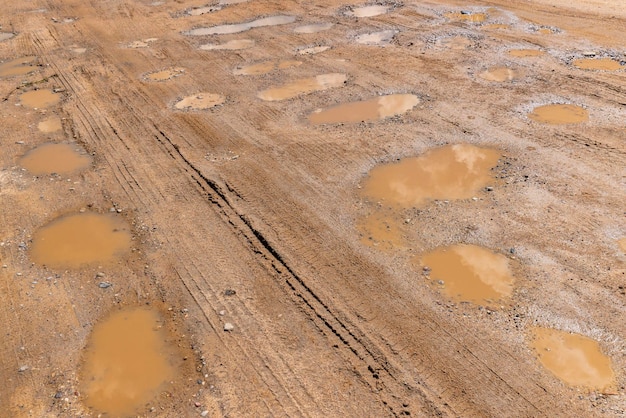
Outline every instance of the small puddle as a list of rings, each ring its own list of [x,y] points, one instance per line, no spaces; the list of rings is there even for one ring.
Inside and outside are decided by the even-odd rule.
[[[0,42],[8,40],[14,37],[15,35],[14,33],[4,32],[0,32]]]
[[[275,70],[281,70],[299,66],[303,63],[300,61],[283,61],[281,62],[269,61],[238,68],[233,71],[233,75],[260,75],[268,73]]]
[[[144,78],[149,81],[155,81],[155,82],[168,80],[181,75],[186,71],[182,68],[173,68],[164,70],[147,74]]]
[[[137,307],[115,312],[94,326],[86,345],[79,375],[86,405],[108,416],[115,417],[137,416],[142,408],[157,396],[162,385],[175,376],[175,368],[173,364],[173,350],[167,345],[165,332],[162,328],[162,319],[156,311],[146,307]]]
[[[29,73],[37,69],[37,66],[31,65],[35,60],[35,56],[29,56],[16,59],[0,64],[0,77],[6,77],[18,75],[24,75]]]
[[[397,32],[396,30],[387,30],[383,31],[360,35],[356,37],[356,42],[360,44],[371,45],[377,45],[390,42],[393,39]]]
[[[297,80],[279,87],[267,89],[258,93],[257,97],[265,101],[278,101],[293,98],[301,95],[343,86],[347,80],[347,75],[339,73],[322,74],[315,77]]]
[[[211,35],[228,34],[240,33],[254,28],[270,26],[275,26],[289,24],[295,22],[296,16],[280,15],[279,16],[275,16],[257,19],[250,22],[235,24],[222,25],[204,28],[199,28],[191,30],[185,33],[186,35],[197,36]]]
[[[20,95],[20,100],[22,105],[33,108],[45,108],[57,104],[60,100],[61,96],[48,89],[43,89],[39,90],[34,90],[26,92]]]
[[[43,133],[51,133],[56,132],[62,129],[62,123],[60,118],[56,116],[52,116],[38,123],[38,130]]]
[[[300,55],[312,55],[327,51],[328,50],[332,48],[329,46],[313,46],[315,47],[310,47],[304,48],[297,50],[297,54]]]
[[[516,78],[517,74],[515,70],[505,67],[493,67],[479,74],[479,77],[487,81],[500,82],[512,81]]]
[[[508,53],[511,56],[520,58],[535,57],[545,55],[545,51],[534,49],[515,49],[513,50],[509,50]]]
[[[361,233],[361,237],[360,241],[364,244],[373,247],[384,250],[391,250],[400,248],[404,246],[403,234],[399,224],[392,215],[387,214],[381,210],[377,209],[367,216],[360,218],[357,222],[357,227]]]
[[[469,39],[465,37],[461,36],[454,36],[439,40],[438,43],[443,46],[450,49],[457,50],[461,50],[466,49],[473,45],[473,42]]]
[[[507,24],[501,24],[496,23],[492,24],[487,24],[482,26],[483,29],[494,30],[501,30],[510,29],[511,26]]]
[[[425,255],[421,258],[422,267],[430,269],[429,279],[441,285],[442,291],[450,298],[459,301],[473,302],[478,304],[494,302],[511,296],[513,289],[514,279],[510,270],[507,257],[475,245],[461,244],[437,249]]]
[[[186,97],[179,101],[174,105],[175,108],[181,110],[189,109],[200,110],[204,110],[209,109],[224,103],[226,99],[225,96],[217,94],[202,92]]]
[[[91,158],[83,153],[75,146],[67,144],[44,144],[26,153],[20,160],[19,164],[31,173],[35,175],[40,175],[56,173],[59,174],[68,174],[88,167],[91,162]]]
[[[414,108],[420,101],[417,96],[409,94],[395,94],[383,96],[373,99],[358,102],[348,103],[315,112],[309,115],[309,121],[313,124],[348,123],[356,123],[366,121],[378,120],[402,114]]]
[[[610,358],[602,353],[599,345],[596,341],[584,336],[554,329],[538,327],[532,330],[532,339],[531,344],[541,364],[558,378],[571,386],[580,387],[591,390],[607,391],[611,392],[615,390],[616,381]]]
[[[31,250],[31,257],[36,263],[53,267],[60,267],[77,268],[85,264],[111,262],[129,251],[131,242],[131,236],[127,226],[123,220],[112,215],[104,215],[92,213],[86,213],[65,216],[50,223],[38,230],[33,236]]]
[[[444,14],[445,17],[451,20],[468,22],[475,23],[482,23],[487,19],[487,15],[483,13],[478,13],[456,12],[452,12]]]
[[[317,23],[315,24],[311,24],[299,26],[294,29],[294,33],[305,34],[311,34],[320,32],[328,30],[333,27],[333,23]]]
[[[346,13],[346,15],[360,18],[365,17],[372,17],[380,15],[385,14],[389,11],[389,7],[382,5],[372,5],[359,7],[354,8]]]
[[[572,62],[573,65],[580,69],[589,70],[597,70],[614,71],[626,68],[626,65],[621,65],[619,61],[614,60],[610,58],[602,58],[598,59],[590,58],[584,58],[582,59],[577,59]]]
[[[551,104],[536,107],[528,116],[531,119],[535,121],[550,124],[571,124],[584,122],[589,119],[588,111],[580,106],[569,104]]]
[[[255,46],[255,41],[250,39],[240,39],[236,40],[232,40],[221,44],[204,44],[198,47],[203,50],[225,50],[230,51],[247,49],[251,48]]]
[[[543,35],[550,35],[556,32],[555,30],[548,28],[541,28],[536,31],[536,32]]]
[[[455,144],[429,150],[421,156],[403,159],[399,162],[381,165],[371,170],[362,190],[362,195],[377,201],[384,201],[388,206],[405,207],[421,206],[431,199],[465,199],[470,198],[492,181],[491,169],[497,165],[500,154],[497,150],[481,148],[468,144]]]

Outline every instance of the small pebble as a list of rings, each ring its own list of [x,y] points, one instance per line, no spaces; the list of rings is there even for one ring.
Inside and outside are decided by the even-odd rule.
[[[23,365],[19,367],[18,372],[24,372],[28,370],[30,368],[26,365]]]
[[[224,331],[228,331],[227,332],[234,330],[234,325],[231,323],[225,323],[224,326]]]
[[[493,191],[495,189],[491,186],[487,186],[485,190],[489,192]]]
[[[225,310],[221,310],[220,312],[219,310],[219,315],[222,316],[223,316],[227,313],[226,312]]]
[[[437,282],[439,285],[443,285],[446,283],[442,280],[438,280]]]
[[[105,277],[105,273],[103,272],[99,272],[97,273],[96,274],[96,278],[101,278]]]
[[[112,286],[112,283],[108,282],[100,282],[98,285],[99,287],[103,289],[108,288]]]
[[[224,294],[227,296],[231,296],[236,294],[236,291],[231,289],[228,289],[224,291]]]
[[[204,417],[208,416],[209,412],[208,410],[204,410],[200,415],[203,417]]]

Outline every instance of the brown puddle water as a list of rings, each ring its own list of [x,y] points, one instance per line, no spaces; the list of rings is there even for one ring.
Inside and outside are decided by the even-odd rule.
[[[482,27],[483,29],[494,30],[507,29],[511,28],[511,26],[507,24],[499,24],[495,23],[497,24],[491,24],[483,25]]]
[[[310,24],[296,27],[294,30],[295,33],[306,34],[312,34],[331,29],[334,23],[316,23],[314,24]]]
[[[537,327],[532,330],[532,339],[531,344],[541,364],[558,378],[569,385],[584,388],[590,390],[613,391],[616,381],[609,357],[603,354],[598,343],[590,338],[577,334],[571,334],[567,332],[548,328]]]
[[[66,216],[52,222],[35,232],[33,236],[30,255],[33,261],[39,264],[55,267],[77,268],[85,264],[101,263],[110,262],[130,251],[131,237],[128,227],[124,221],[112,215],[105,215],[90,213],[85,213]]]
[[[60,118],[56,116],[52,116],[38,123],[38,131],[45,133],[50,133],[58,131],[62,129],[62,123]]]
[[[312,55],[320,53],[328,50],[332,48],[329,46],[313,46],[315,47],[310,47],[304,48],[297,50],[297,54],[302,55]]]
[[[617,61],[610,58],[603,58],[599,59],[589,58],[585,58],[581,59],[577,59],[573,61],[573,65],[580,69],[591,70],[597,70],[614,71],[626,68],[626,66],[622,65]]]
[[[204,28],[198,28],[186,32],[187,35],[196,36],[230,34],[243,32],[254,28],[289,24],[296,21],[296,16],[280,15],[277,16],[273,16],[261,18],[248,22],[243,23],[222,25]]]
[[[314,124],[343,123],[353,123],[367,121],[377,120],[402,114],[415,107],[420,101],[417,96],[409,94],[395,94],[383,96],[373,99],[339,105],[328,109],[315,112],[309,115],[309,121]]]
[[[386,30],[384,31],[369,33],[357,36],[355,40],[357,43],[367,45],[377,45],[390,42],[393,39],[397,32],[396,30]]]
[[[332,88],[343,86],[347,79],[345,74],[338,73],[322,74],[315,77],[297,80],[282,86],[265,90],[258,93],[257,97],[265,101],[277,101],[284,100],[296,97],[300,95],[313,93],[313,92],[326,90]]]
[[[492,181],[491,170],[497,163],[500,156],[500,152],[490,149],[481,148],[468,144],[456,144],[430,150],[418,157],[404,159],[397,163],[385,164],[372,169],[365,183],[361,193],[368,198],[382,201],[391,206],[402,207],[420,206],[432,199],[463,199],[473,197],[477,191],[486,186]]]
[[[91,161],[90,157],[80,152],[77,147],[67,144],[44,144],[27,153],[20,159],[19,164],[33,174],[39,175],[55,173],[60,174],[68,174],[88,167]]]
[[[166,343],[166,334],[162,328],[161,319],[158,313],[150,308],[140,307],[115,312],[103,321],[95,325],[86,346],[80,374],[82,390],[85,396],[85,402],[89,407],[113,417],[136,416],[140,409],[158,395],[160,387],[176,375],[171,350]]]
[[[156,72],[150,73],[144,77],[149,81],[165,81],[181,75],[186,71],[182,68],[172,68]]]
[[[393,215],[388,214],[380,210],[374,210],[372,213],[357,220],[357,227],[361,234],[360,240],[363,244],[385,250],[393,250],[404,246],[404,242],[399,222],[394,219]]]
[[[497,254],[478,246],[462,244],[441,248],[428,253],[421,258],[422,265],[430,269],[429,279],[439,282],[443,280],[442,289],[447,296],[458,301],[465,301],[479,304],[492,302],[512,296],[514,278],[509,270],[508,260],[505,256]]]
[[[0,64],[0,77],[6,77],[18,75],[24,75],[33,71],[38,68],[33,65],[29,65],[35,61],[35,56],[27,56],[29,57],[24,57],[13,60]]]
[[[357,7],[346,13],[348,16],[359,17],[372,17],[384,14],[388,12],[388,7],[383,5],[372,5],[368,6]]]
[[[58,103],[60,100],[61,96],[48,89],[43,89],[41,90],[34,90],[26,92],[20,95],[20,100],[23,105],[33,108],[43,108],[51,106]]]
[[[283,61],[281,62],[269,61],[238,68],[233,71],[233,75],[261,75],[276,70],[286,69],[299,66],[302,64],[302,61]]]
[[[551,104],[537,107],[527,116],[534,121],[551,124],[569,124],[580,123],[588,120],[589,116],[587,110],[577,105],[565,104]]]
[[[514,70],[506,67],[493,67],[479,74],[479,77],[487,81],[502,82],[511,81],[515,79],[517,75]]]
[[[531,57],[535,57],[545,55],[545,51],[534,49],[516,49],[512,50],[509,50],[508,53],[511,56],[521,58]]]
[[[204,93],[198,93],[194,95],[188,96],[177,102],[174,106],[176,109],[183,110],[187,109],[204,110],[220,105],[224,103],[226,99],[224,96],[217,94],[202,92]]]
[[[467,13],[453,12],[444,14],[445,17],[451,20],[463,21],[467,22],[476,23],[480,23],[484,22],[487,18],[486,14],[482,13]]]

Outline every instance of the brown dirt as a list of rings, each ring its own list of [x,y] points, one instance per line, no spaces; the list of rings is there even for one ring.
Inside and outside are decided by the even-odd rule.
[[[388,13],[366,18],[349,16],[350,9],[364,2],[327,0],[309,2],[257,1],[222,5],[196,17],[188,11],[208,5],[198,0],[165,1],[8,0],[0,3],[0,31],[18,35],[0,42],[0,62],[35,55],[35,72],[0,78],[0,322],[0,417],[98,416],[86,406],[78,376],[85,346],[95,323],[122,306],[150,305],[162,313],[169,342],[182,360],[176,375],[138,414],[142,416],[263,416],[358,417],[405,416],[621,416],[626,411],[626,254],[617,242],[626,236],[626,70],[600,71],[578,69],[571,63],[588,55],[626,61],[626,12],[619,0],[489,0],[471,5],[459,0],[388,4]],[[492,190],[478,192],[476,200],[434,201],[420,207],[387,212],[401,239],[381,249],[364,244],[357,225],[378,205],[360,197],[359,188],[372,167],[452,143],[468,143],[501,151]],[[80,212],[118,213],[132,228],[132,252],[108,264],[66,269],[32,263],[29,250],[36,231],[53,219]],[[461,243],[478,245],[507,256],[516,281],[512,297],[500,306],[479,306],[446,299],[412,260],[433,249]],[[616,371],[616,390],[606,394],[569,386],[541,366],[530,343],[535,326],[573,332],[597,341]],[[368,123],[311,126],[306,117],[317,109],[369,99],[382,94],[416,94],[421,102],[406,114]],[[78,174],[33,176],[17,164],[26,151],[48,142],[77,143],[93,156],[92,167]],[[281,101],[260,101],[259,92],[323,74],[348,74],[345,85]],[[527,117],[535,107],[555,103],[584,106],[589,121],[563,125],[542,124]],[[276,15],[297,16],[294,23],[252,28],[242,34],[186,36],[192,28],[245,22]],[[22,94],[36,89],[53,91],[63,99],[42,110],[20,105]],[[269,60],[280,62],[295,59],[303,65],[275,69],[263,75],[233,75],[235,69]],[[173,108],[179,100],[201,93],[220,95],[225,101],[206,110]],[[397,30],[389,45],[357,45],[360,34]],[[254,40],[254,46],[243,50],[200,50],[199,46],[245,39]],[[501,82],[485,80],[479,75],[494,67],[513,68],[519,77]],[[156,83],[144,77],[167,68],[184,68],[184,74]],[[55,114],[61,118],[62,130],[42,133],[36,126]],[[299,25],[332,22],[332,28],[314,34],[293,32]],[[539,48],[545,55],[513,58],[507,51]],[[332,47],[316,55],[296,55],[300,49],[326,45]],[[446,17],[485,14],[484,22]]]

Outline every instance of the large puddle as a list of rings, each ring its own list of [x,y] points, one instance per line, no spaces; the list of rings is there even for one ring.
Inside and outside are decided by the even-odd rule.
[[[19,164],[33,174],[38,175],[57,173],[58,174],[68,174],[88,167],[91,162],[91,158],[83,153],[75,146],[67,144],[44,144],[27,153],[20,159]]]
[[[356,42],[360,44],[369,45],[377,45],[381,44],[388,43],[393,39],[397,32],[396,30],[385,30],[385,31],[363,34],[356,37]]]
[[[467,22],[474,23],[482,23],[487,19],[487,15],[483,13],[478,13],[456,12],[451,12],[444,15],[447,18],[451,20]]]
[[[372,17],[388,13],[389,7],[382,5],[370,5],[368,6],[356,7],[346,13],[346,15],[360,18],[365,17]]]
[[[558,378],[571,386],[580,387],[590,390],[613,390],[615,385],[615,376],[609,357],[603,354],[598,343],[591,339],[578,334],[573,334],[563,331],[547,328],[538,327],[533,329],[531,344],[541,364]]]
[[[512,50],[509,50],[508,53],[510,56],[519,58],[536,57],[540,56],[545,55],[545,51],[536,49],[516,49]]]
[[[105,215],[90,213],[85,213],[66,216],[52,222],[37,231],[33,236],[30,256],[36,263],[52,267],[75,268],[85,264],[112,262],[130,250],[131,237],[128,227],[122,220],[112,215]]]
[[[421,262],[425,270],[429,270],[429,279],[436,281],[447,296],[455,300],[471,302],[479,304],[494,302],[511,296],[513,289],[514,279],[510,270],[507,257],[497,254],[478,246],[462,244],[441,248],[428,253],[421,258]]]
[[[498,82],[503,82],[510,81],[514,80],[517,76],[516,71],[510,68],[504,67],[493,67],[479,74],[479,77],[487,81]]]
[[[35,60],[35,56],[29,56],[16,59],[0,64],[0,77],[6,77],[18,75],[24,75],[29,73],[38,68],[34,65],[32,65]]]
[[[407,158],[395,163],[387,164],[376,167],[370,172],[362,190],[362,195],[374,200],[383,202],[389,206],[404,207],[420,206],[432,199],[463,199],[470,198],[492,181],[491,171],[497,164],[500,155],[498,151],[478,147],[468,144],[456,144],[429,150],[419,157]]]
[[[314,23],[316,24],[311,24],[299,26],[294,29],[294,33],[307,34],[311,34],[320,32],[328,30],[333,27],[333,23]]]
[[[580,59],[577,59],[572,62],[573,65],[580,69],[591,70],[597,70],[614,71],[626,68],[626,66],[620,64],[620,62],[609,58],[602,58],[598,59],[590,58],[584,58]]]
[[[28,107],[35,108],[45,108],[57,104],[60,100],[61,96],[48,89],[42,89],[40,90],[34,90],[26,92],[20,95],[20,100],[22,104]]]
[[[277,70],[281,70],[299,66],[302,64],[302,61],[288,60],[290,61],[283,61],[279,62],[273,61],[268,61],[264,62],[241,67],[234,70],[233,73],[235,75],[260,75],[268,73]]]
[[[175,108],[181,110],[189,109],[200,110],[206,110],[222,104],[225,102],[226,98],[221,95],[212,93],[202,92],[186,97],[179,101],[174,105]]]
[[[158,395],[160,387],[175,375],[171,350],[166,343],[166,335],[162,327],[162,321],[158,313],[149,308],[139,307],[113,313],[103,321],[95,325],[87,343],[80,372],[82,390],[86,404],[97,411],[112,417],[136,416],[145,405]]]
[[[147,74],[145,77],[146,80],[159,82],[160,81],[166,81],[184,74],[185,70],[182,68],[175,68],[167,69]]]
[[[569,104],[551,104],[537,107],[527,116],[534,121],[550,124],[569,124],[580,123],[588,120],[589,118],[588,111],[580,106]]]
[[[210,35],[231,34],[243,32],[254,28],[289,24],[295,22],[296,18],[295,16],[279,15],[278,16],[266,17],[243,23],[222,25],[204,28],[198,28],[186,32],[187,35],[198,36]]]
[[[315,112],[309,115],[309,121],[314,124],[345,123],[354,123],[366,121],[378,120],[402,114],[414,108],[419,102],[419,98],[411,94],[395,94],[383,96],[373,99],[339,105],[328,109]]]
[[[224,43],[218,44],[214,44],[212,43],[200,45],[198,49],[205,50],[224,50],[229,51],[242,50],[251,48],[255,46],[255,41],[250,39],[239,39],[235,40],[231,40]]]
[[[322,74],[315,77],[297,80],[279,87],[267,89],[258,93],[257,97],[266,101],[278,101],[293,98],[301,95],[343,86],[347,79],[347,75],[339,73]]]
[[[56,132],[62,129],[62,123],[60,118],[56,116],[52,116],[38,123],[38,130],[43,133],[49,133]]]

